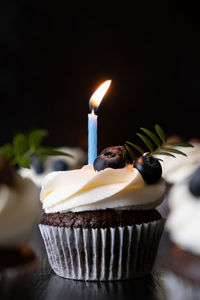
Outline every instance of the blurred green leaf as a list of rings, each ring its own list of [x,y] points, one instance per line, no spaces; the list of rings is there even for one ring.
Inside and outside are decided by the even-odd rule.
[[[165,144],[168,145],[182,147],[194,147],[192,144],[184,142],[172,142]]]
[[[36,149],[40,146],[41,142],[44,138],[45,137],[49,134],[48,133],[46,130],[35,130],[31,132],[28,138],[30,147],[34,149]]]
[[[29,158],[27,156],[23,156],[18,158],[17,157],[16,162],[17,162],[19,166],[26,168],[30,168],[31,167],[30,165]]]
[[[16,157],[20,157],[24,155],[28,150],[29,148],[28,139],[25,135],[21,134],[19,134],[15,136],[13,140],[13,150]]]
[[[6,144],[1,147],[0,148],[0,154],[4,156],[7,160],[12,160],[14,155],[13,152],[13,148],[11,144],[8,143]]]
[[[43,155],[58,156],[58,155],[67,156],[73,158],[74,156],[65,152],[50,148],[46,147],[41,147],[37,150],[36,154]]]

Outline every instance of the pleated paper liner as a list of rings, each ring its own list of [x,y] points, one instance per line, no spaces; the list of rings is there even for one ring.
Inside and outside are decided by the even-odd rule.
[[[39,226],[45,245],[49,261],[52,268],[56,274],[62,277],[70,279],[90,281],[98,281],[121,280],[141,277],[151,272],[156,257],[160,239],[163,231],[165,220],[161,219],[156,221],[130,226],[110,228],[99,228],[95,229],[91,228],[74,228],[58,227],[40,224]]]

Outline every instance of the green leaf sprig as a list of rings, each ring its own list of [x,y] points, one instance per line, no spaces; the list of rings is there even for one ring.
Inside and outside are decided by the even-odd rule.
[[[125,144],[125,148],[126,148],[123,154],[124,159],[126,163],[132,163],[136,160],[138,156],[142,155],[145,153],[150,156],[157,155],[163,155],[173,157],[177,157],[173,154],[177,154],[187,156],[185,153],[173,147],[179,146],[180,147],[194,147],[191,144],[183,142],[167,142],[167,138],[165,133],[163,129],[159,125],[155,125],[154,128],[155,128],[155,132],[153,132],[146,128],[140,127],[141,132],[136,135],[141,139],[143,144],[145,148],[142,147],[132,142],[127,141]],[[157,159],[161,160],[160,158]]]
[[[33,130],[29,135],[21,134],[21,133],[16,135],[13,139],[12,143],[8,143],[0,147],[0,154],[6,158],[8,160],[9,160],[12,165],[18,165],[25,168],[30,168],[30,157],[33,156],[37,156],[42,157],[47,155],[54,156],[60,155],[67,156],[74,158],[73,157],[72,155],[58,150],[47,147],[41,146],[41,143],[43,140],[48,134],[49,133],[45,130]]]

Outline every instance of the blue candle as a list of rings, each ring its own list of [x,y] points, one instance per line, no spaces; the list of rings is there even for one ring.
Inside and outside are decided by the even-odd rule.
[[[93,164],[94,161],[97,156],[97,116],[94,112],[94,110],[92,110],[92,113],[88,114],[88,164]]]
[[[88,114],[88,164],[93,164],[94,161],[97,156],[97,116],[95,113],[95,108],[97,109],[100,103],[109,87],[111,83],[111,80],[107,80],[99,87],[91,97],[89,102],[89,106],[93,109],[92,110],[90,114]]]

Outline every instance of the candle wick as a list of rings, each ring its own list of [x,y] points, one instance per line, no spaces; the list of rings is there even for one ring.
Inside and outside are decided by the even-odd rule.
[[[95,114],[94,107],[92,107],[92,112],[90,113]]]

